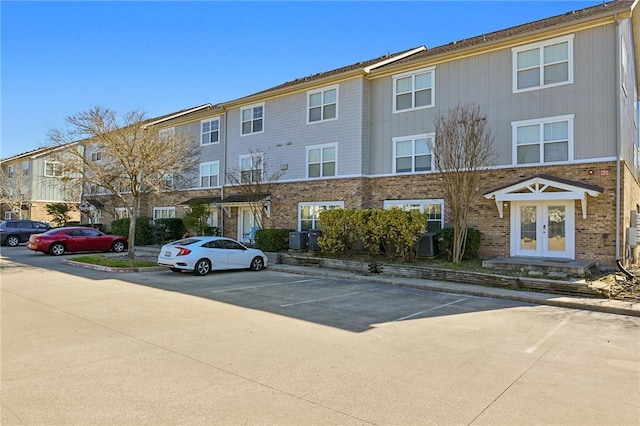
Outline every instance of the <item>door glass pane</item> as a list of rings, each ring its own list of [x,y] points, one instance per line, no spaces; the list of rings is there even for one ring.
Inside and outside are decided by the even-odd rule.
[[[549,206],[547,211],[548,215],[548,249],[552,251],[566,251],[566,217],[565,206]]]
[[[537,250],[537,210],[536,206],[522,206],[520,209],[521,218],[520,235],[520,250]]]

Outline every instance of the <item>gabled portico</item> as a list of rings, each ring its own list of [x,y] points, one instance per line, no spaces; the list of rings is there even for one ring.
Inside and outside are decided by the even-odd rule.
[[[587,219],[587,196],[598,197],[604,189],[597,186],[547,175],[538,175],[483,194],[485,198],[495,200],[499,216],[503,219],[505,207],[510,206],[510,256],[519,256],[545,258],[575,259],[575,201],[580,200],[583,219]]]

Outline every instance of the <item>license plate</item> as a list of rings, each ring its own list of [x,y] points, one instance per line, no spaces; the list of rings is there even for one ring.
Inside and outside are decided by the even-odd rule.
[[[166,251],[165,253],[165,257],[171,257],[171,253],[170,251]]]

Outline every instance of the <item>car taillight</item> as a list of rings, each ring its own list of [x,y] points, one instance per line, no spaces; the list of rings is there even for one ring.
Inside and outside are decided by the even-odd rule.
[[[179,251],[176,256],[181,256],[188,255],[192,251],[186,248],[181,247],[177,247]]]

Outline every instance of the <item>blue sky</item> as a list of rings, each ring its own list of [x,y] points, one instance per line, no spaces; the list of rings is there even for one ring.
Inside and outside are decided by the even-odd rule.
[[[1,32],[1,136],[0,157],[5,158],[44,146],[49,128],[64,128],[64,117],[98,105],[125,112],[139,107],[152,117],[204,104],[229,101],[291,80],[422,45],[432,47],[603,3],[599,1],[353,1],[295,2],[291,1],[231,2],[216,1],[170,2],[160,1],[60,2],[4,1],[0,2]]]

